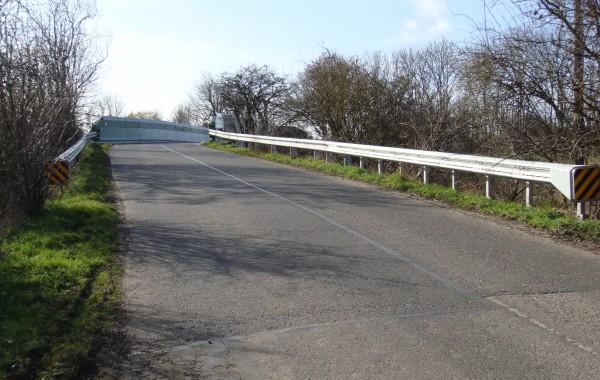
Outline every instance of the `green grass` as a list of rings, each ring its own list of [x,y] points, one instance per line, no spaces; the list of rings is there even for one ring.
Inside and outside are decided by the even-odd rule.
[[[418,195],[427,198],[439,200],[459,208],[483,213],[522,222],[533,227],[548,231],[562,238],[580,240],[600,245],[600,220],[579,221],[576,217],[568,215],[557,209],[548,205],[528,207],[522,203],[488,199],[484,195],[455,191],[448,187],[432,184],[424,184],[399,173],[391,174],[380,174],[354,166],[347,166],[304,157],[292,158],[288,155],[265,153],[238,147],[222,142],[211,142],[204,145],[217,149],[291,165],[315,170],[330,174],[377,185],[382,187]]]
[[[62,194],[58,191],[40,216],[29,220],[0,240],[0,378],[28,379],[33,378],[90,378],[98,371],[95,356],[98,348],[107,337],[120,315],[120,268],[117,251],[117,225],[119,217],[109,195],[111,179],[108,169],[108,145],[90,144],[85,150],[83,159],[73,171],[71,184]]]

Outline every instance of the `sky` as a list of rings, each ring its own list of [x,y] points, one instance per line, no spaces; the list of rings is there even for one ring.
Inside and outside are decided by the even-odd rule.
[[[197,82],[206,74],[219,75],[252,64],[269,66],[279,74],[294,77],[326,49],[348,56],[379,52],[390,53],[409,47],[418,47],[441,37],[458,42],[469,40],[469,32],[483,12],[482,0],[208,0],[96,0],[98,10],[97,27],[100,32],[109,36],[107,58],[102,67],[99,84],[99,93],[112,95],[121,99],[125,106],[125,113],[141,111],[158,111],[164,120],[170,120],[175,107],[186,100]]]

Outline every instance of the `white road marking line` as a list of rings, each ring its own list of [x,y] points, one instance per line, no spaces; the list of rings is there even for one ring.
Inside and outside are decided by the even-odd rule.
[[[237,177],[216,168],[204,162],[171,149],[163,145],[163,148],[174,153],[205,166],[206,167],[225,176],[229,177],[261,192],[279,199],[305,211],[342,230],[347,233],[394,257],[405,264],[425,274],[459,293],[482,303],[487,307],[491,309],[496,309],[497,305],[478,294],[455,283],[451,280],[434,272],[430,269],[415,261],[402,255],[396,251],[379,243],[356,231],[333,220],[322,214],[282,196],[271,192]]]
[[[503,303],[495,297],[487,297],[491,302],[495,303],[500,306],[506,308],[510,312],[540,328],[554,334],[559,337],[563,339],[571,345],[595,356],[600,358],[600,355],[591,347],[582,344],[578,342],[574,339],[568,336],[563,334],[555,329],[547,326],[543,323],[529,316],[515,308],[509,306]]]

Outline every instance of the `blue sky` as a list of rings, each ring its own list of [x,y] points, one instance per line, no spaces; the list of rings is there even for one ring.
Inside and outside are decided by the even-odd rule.
[[[293,76],[302,70],[305,64],[318,57],[324,48],[349,56],[378,51],[389,53],[407,47],[421,45],[442,36],[455,41],[469,40],[468,31],[472,29],[472,20],[479,20],[483,11],[481,0],[265,0],[97,0],[99,30],[112,36],[107,59],[101,72],[100,92],[117,95],[125,102],[126,111],[155,110],[160,112],[164,119],[170,119],[173,108],[185,100],[203,73],[218,75],[226,71],[233,71],[247,64],[268,65],[281,74]]]

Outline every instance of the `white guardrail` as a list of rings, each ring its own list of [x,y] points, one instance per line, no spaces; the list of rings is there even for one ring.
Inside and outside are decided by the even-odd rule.
[[[64,185],[68,184],[70,171],[79,155],[89,140],[97,136],[97,132],[88,132],[79,141],[57,157],[51,160],[46,161],[44,174],[51,185]]]
[[[56,160],[67,161],[69,162],[69,165],[72,165],[75,161],[77,157],[81,152],[89,140],[97,136],[97,132],[88,132],[76,143],[60,155],[58,157]]]
[[[490,177],[494,176],[522,180],[526,181],[526,204],[530,205],[532,201],[531,182],[551,184],[570,200],[577,203],[579,216],[584,217],[585,211],[584,202],[600,199],[600,165],[573,165],[468,155],[356,144],[319,140],[297,139],[239,134],[210,130],[209,135],[223,139],[239,142],[249,142],[277,147],[289,147],[291,155],[295,155],[295,149],[304,149],[322,152],[341,154],[345,156],[345,164],[350,164],[349,157],[361,157],[361,168],[364,164],[364,158],[379,159],[379,172],[383,170],[382,161],[389,161],[423,166],[424,182],[429,183],[429,167],[451,170],[452,174],[452,187],[456,190],[456,172],[466,172],[486,175],[486,196],[491,197]]]

